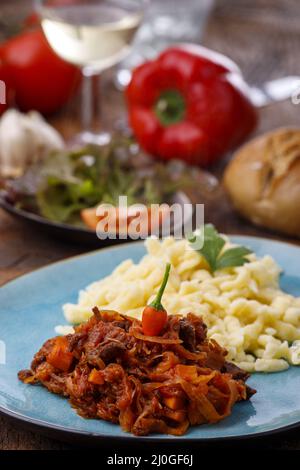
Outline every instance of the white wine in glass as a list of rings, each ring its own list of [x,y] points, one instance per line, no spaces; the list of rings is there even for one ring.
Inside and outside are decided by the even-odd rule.
[[[96,121],[93,111],[92,80],[103,71],[119,62],[129,53],[132,40],[142,20],[146,0],[37,0],[37,8],[41,17],[42,25],[46,38],[53,49],[60,57],[69,62],[81,67],[84,78],[84,97],[82,105],[83,125],[84,129],[80,136],[79,141],[90,143],[106,143],[109,139],[109,133],[96,131],[94,127]]]

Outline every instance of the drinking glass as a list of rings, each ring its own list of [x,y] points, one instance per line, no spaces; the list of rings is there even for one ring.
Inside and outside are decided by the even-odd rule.
[[[144,16],[144,20],[133,42],[132,50],[130,54],[120,65],[117,71],[116,78],[116,84],[118,88],[123,89],[128,83],[131,76],[131,70],[142,62],[156,57],[159,52],[175,43],[189,42],[196,43],[200,42],[208,16],[212,9],[214,4],[214,0],[149,0],[148,6]]]
[[[106,144],[110,138],[109,133],[100,130],[98,113],[100,107],[95,105],[93,91],[94,85],[102,72],[120,61],[129,53],[132,40],[142,20],[146,0],[36,0],[36,8],[41,18],[43,31],[51,47],[63,59],[80,67],[84,78],[83,85],[82,122],[83,130],[76,140],[85,143]]]

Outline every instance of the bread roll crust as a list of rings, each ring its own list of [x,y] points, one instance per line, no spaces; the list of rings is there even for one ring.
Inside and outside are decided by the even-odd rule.
[[[269,228],[289,235],[300,236],[300,128],[281,128],[256,138],[237,151],[227,168],[224,175],[224,186],[234,206],[240,214],[249,219],[255,224]]]

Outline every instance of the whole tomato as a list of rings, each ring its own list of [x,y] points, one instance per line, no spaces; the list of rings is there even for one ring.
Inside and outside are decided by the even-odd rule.
[[[26,31],[14,37],[3,44],[0,50],[0,60],[8,75],[11,84],[14,89],[16,105],[23,111],[28,111],[34,109],[44,114],[49,114],[58,110],[67,102],[77,89],[81,79],[81,74],[78,68],[64,61],[55,54],[48,43],[41,29],[39,28],[32,31]]]

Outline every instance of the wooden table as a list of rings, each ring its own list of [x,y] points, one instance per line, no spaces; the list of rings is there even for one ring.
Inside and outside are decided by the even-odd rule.
[[[300,63],[298,59],[300,47],[300,25],[299,20],[300,6],[298,0],[223,0],[219,0],[207,28],[204,39],[204,44],[229,55],[240,65],[250,83],[259,84],[268,79],[290,74],[300,74]],[[87,251],[87,247],[69,244],[58,240],[52,239],[17,221],[0,210],[0,285],[22,274],[60,259],[65,258]],[[205,218],[216,224],[219,230],[229,233],[249,234],[291,241],[299,244],[300,240],[291,240],[255,227],[236,216],[228,204],[221,198],[208,206]],[[7,418],[0,418],[0,449],[67,449],[69,445],[59,443],[32,432],[24,431],[8,422]],[[300,108],[288,101],[261,110],[261,121],[257,133],[280,126],[300,124]],[[252,447],[300,449],[300,433],[294,432],[282,436],[262,439],[245,445]],[[78,128],[78,122],[70,117],[70,107],[51,120],[67,137]],[[122,99],[119,94],[112,90],[105,102],[112,122],[118,116]]]

